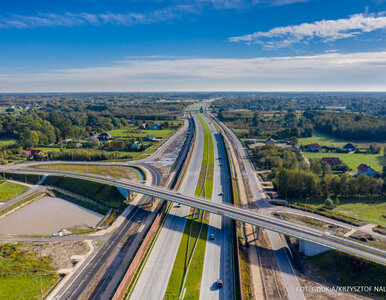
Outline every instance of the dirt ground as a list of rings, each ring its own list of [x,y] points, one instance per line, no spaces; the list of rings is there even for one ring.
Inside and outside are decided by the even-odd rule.
[[[350,235],[350,238],[360,242],[365,243],[370,246],[378,248],[384,250],[386,250],[386,237],[384,238],[379,238],[363,232],[357,231],[356,232]]]
[[[324,282],[324,280],[317,275],[319,273],[315,270],[311,270],[307,269],[302,270],[302,261],[301,256],[303,255],[299,253],[297,249],[296,239],[292,238],[287,238],[288,245],[290,246],[291,250],[295,257],[295,263],[293,263],[294,269],[296,273],[300,286],[304,288],[305,287],[323,288],[330,285],[328,283]],[[342,300],[358,300],[373,299],[373,298],[361,296],[361,295],[353,293],[341,293],[337,294],[330,292],[324,291],[319,289],[317,292],[311,290],[303,289],[303,294],[307,300],[333,300],[337,299]]]
[[[35,243],[30,243],[23,245],[22,249],[34,252],[37,257],[42,257],[49,256],[53,261],[53,266],[58,269],[64,269],[73,267],[73,260],[70,258],[75,255],[85,255],[89,250],[89,246],[85,242],[81,241],[66,241],[62,242]]]
[[[260,257],[262,277],[263,277],[265,293],[268,299],[288,299],[288,297],[284,283],[280,274],[280,271],[276,261],[276,259],[271,249],[272,249],[271,245],[268,239],[264,230],[260,230],[260,234],[259,239],[257,242],[258,246],[258,252]]]
[[[338,226],[320,221],[306,216],[303,216],[294,214],[279,212],[278,213],[274,213],[274,216],[283,219],[296,222],[299,223],[309,225],[323,229],[333,232],[339,235],[342,235],[350,231],[349,229]]]

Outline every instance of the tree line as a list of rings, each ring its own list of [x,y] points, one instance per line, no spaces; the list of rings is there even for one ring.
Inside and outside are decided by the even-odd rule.
[[[343,139],[356,140],[386,141],[386,116],[376,116],[363,114],[327,112],[309,111],[304,111],[303,116],[312,121],[315,130]]]
[[[278,191],[279,197],[287,199],[333,197],[372,196],[381,196],[386,194],[386,170],[378,178],[374,178],[364,175],[360,175],[356,177],[351,176],[345,173],[341,176],[333,174],[332,170],[330,165],[316,160],[312,160],[310,165],[306,164],[298,151],[287,148],[282,148],[269,145],[259,147],[255,147],[252,152],[252,158],[259,168],[263,169],[268,168],[272,170],[271,177],[274,187]]]

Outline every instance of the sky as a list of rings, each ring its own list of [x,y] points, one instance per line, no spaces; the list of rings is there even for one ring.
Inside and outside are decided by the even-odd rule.
[[[0,0],[0,93],[29,92],[127,92],[188,91],[386,91],[386,0],[138,0]]]

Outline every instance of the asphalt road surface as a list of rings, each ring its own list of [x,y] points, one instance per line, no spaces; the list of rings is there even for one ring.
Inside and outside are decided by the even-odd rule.
[[[203,273],[201,282],[200,299],[204,300],[209,299],[233,299],[233,278],[234,276],[232,250],[232,233],[231,220],[214,214],[210,214],[208,233],[204,262]],[[230,203],[231,192],[229,184],[229,172],[227,169],[225,149],[220,135],[214,125],[204,117],[204,119],[208,124],[212,135],[214,150],[214,175],[212,201]],[[215,282],[220,278],[223,282],[223,287],[218,289]],[[214,239],[209,239],[213,233]]]
[[[191,208],[187,206],[180,206],[174,205],[169,214],[162,228],[155,244],[153,248],[130,296],[130,299],[162,299],[166,291],[169,280],[185,226],[187,217]],[[181,186],[179,191],[185,194],[194,195],[201,167],[204,144],[204,139],[202,127],[196,116],[194,116],[196,127],[196,139],[190,162]]]

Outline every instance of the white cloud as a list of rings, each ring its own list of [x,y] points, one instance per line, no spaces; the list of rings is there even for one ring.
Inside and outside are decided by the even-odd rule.
[[[250,34],[229,38],[229,41],[234,42],[244,42],[248,44],[255,43],[262,44],[265,48],[284,47],[300,42],[305,42],[314,38],[319,38],[326,42],[341,39],[353,37],[364,33],[386,28],[386,17],[383,12],[376,15],[374,14],[369,15],[361,14],[353,15],[346,19],[330,20],[324,20],[311,23],[304,23],[299,25],[295,25],[280,27],[276,27],[266,32],[260,31]]]
[[[16,15],[0,16],[0,28],[26,28],[45,27],[64,26],[68,27],[86,24],[97,26],[105,24],[110,24],[126,26],[137,24],[148,24],[171,20],[179,18],[184,14],[196,12],[196,8],[189,5],[177,5],[175,6],[169,7],[144,13],[131,12],[123,14],[111,13],[89,14],[91,13],[67,13],[63,14],[45,13],[40,13],[35,16]]]
[[[109,24],[125,26],[130,26],[136,24],[148,24],[177,19],[186,14],[197,14],[201,13],[206,9],[224,10],[235,9],[246,9],[257,6],[279,6],[291,4],[299,2],[307,2],[312,0],[179,0],[175,0],[176,5],[147,12],[138,12],[116,13],[107,12],[105,13],[73,13],[69,12],[61,14],[53,13],[38,13],[34,15],[22,15],[16,14],[0,15],[0,28],[18,28],[23,29],[27,28],[46,27],[64,26],[69,27],[87,24],[89,25],[98,26],[105,24]],[[158,0],[157,3],[163,1]]]
[[[349,54],[329,53],[312,56],[274,57],[242,59],[157,58],[145,59],[132,59],[120,62],[111,66],[56,70],[48,72],[10,74],[0,73],[0,92],[35,92],[132,91],[372,91],[386,91],[386,52],[350,53]]]

